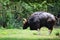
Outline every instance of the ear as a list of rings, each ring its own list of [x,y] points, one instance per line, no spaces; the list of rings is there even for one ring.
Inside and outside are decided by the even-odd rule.
[[[25,18],[23,18],[23,23],[24,25],[27,21],[27,19]]]

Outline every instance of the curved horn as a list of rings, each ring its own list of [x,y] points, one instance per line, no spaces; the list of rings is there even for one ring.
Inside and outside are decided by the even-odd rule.
[[[23,18],[23,22],[24,24],[28,21],[27,20],[26,18]]]

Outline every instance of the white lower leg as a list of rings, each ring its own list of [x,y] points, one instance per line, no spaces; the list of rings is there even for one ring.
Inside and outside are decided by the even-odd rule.
[[[53,30],[49,30],[49,33],[48,34],[50,35],[52,31]]]
[[[40,34],[40,29],[37,29],[38,33],[39,36]]]

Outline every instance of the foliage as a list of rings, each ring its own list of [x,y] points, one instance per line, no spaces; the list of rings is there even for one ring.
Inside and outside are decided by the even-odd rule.
[[[60,8],[60,0],[56,1],[57,0],[32,0],[34,1],[30,0],[0,0],[0,16],[1,14],[0,18],[0,22],[3,18],[3,21],[6,21],[7,23],[7,27],[10,28],[19,28],[23,26],[23,22],[22,24],[23,18],[28,18],[33,12],[40,11],[44,11],[49,12],[55,15],[57,15],[60,11],[59,12]]]

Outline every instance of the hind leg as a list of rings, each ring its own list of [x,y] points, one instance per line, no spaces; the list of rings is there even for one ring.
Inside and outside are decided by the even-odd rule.
[[[53,28],[52,26],[48,28],[49,30],[49,36],[52,32]]]

